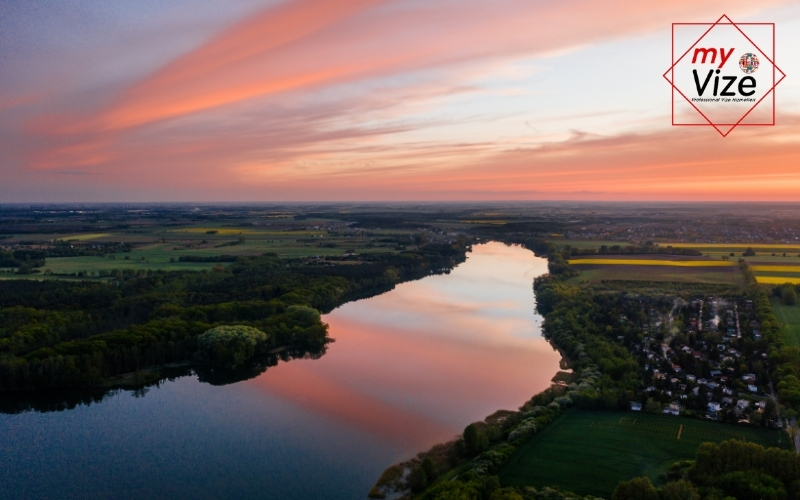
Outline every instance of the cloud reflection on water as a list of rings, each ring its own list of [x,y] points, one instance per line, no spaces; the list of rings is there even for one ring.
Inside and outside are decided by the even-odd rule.
[[[308,410],[357,428],[410,449],[418,449],[451,437],[461,431],[467,423],[480,419],[500,408],[516,408],[533,395],[548,386],[559,366],[560,356],[540,335],[541,317],[533,313],[532,277],[546,272],[546,261],[519,247],[510,247],[494,242],[475,246],[467,261],[448,274],[402,284],[386,294],[344,305],[324,317],[330,326],[330,335],[337,340],[320,360],[297,360],[274,367],[260,377],[247,383]]]

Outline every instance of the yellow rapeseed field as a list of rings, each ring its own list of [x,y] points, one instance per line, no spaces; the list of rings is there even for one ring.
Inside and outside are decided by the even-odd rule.
[[[690,267],[730,267],[738,265],[728,261],[698,260],[669,260],[647,259],[615,259],[593,258],[585,259],[572,259],[567,262],[571,265],[625,265],[648,266]]]
[[[800,273],[800,266],[794,265],[752,265],[751,268],[754,272],[779,272],[796,273]]]
[[[65,236],[59,239],[67,241],[73,240],[82,241],[107,237],[112,235],[109,233],[96,233],[92,234],[81,234]]]
[[[756,276],[757,283],[770,284],[782,284],[787,283],[796,284],[800,284],[800,277],[784,277],[762,276]]]

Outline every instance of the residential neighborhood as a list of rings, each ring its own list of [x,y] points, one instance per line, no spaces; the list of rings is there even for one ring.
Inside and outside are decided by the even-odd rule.
[[[645,373],[644,379],[648,385],[644,387],[638,401],[631,402],[631,410],[657,412],[674,415],[692,415],[708,419],[763,425],[778,425],[768,373],[767,346],[759,332],[759,323],[753,310],[752,301],[737,298],[705,297],[686,302],[674,298],[668,311],[669,300],[662,300],[661,305],[640,303],[640,311],[645,320],[638,326],[642,334],[627,346],[638,359]],[[629,322],[628,317],[622,317],[621,323]]]

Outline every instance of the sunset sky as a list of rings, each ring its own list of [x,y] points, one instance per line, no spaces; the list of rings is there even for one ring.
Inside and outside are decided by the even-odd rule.
[[[584,200],[800,200],[800,3],[793,1],[729,1],[456,0],[188,0],[120,2],[97,0],[0,1],[0,202],[123,201],[289,201]],[[776,22],[777,63],[788,77],[777,89],[776,127],[739,127],[724,139],[710,127],[671,127],[669,85],[661,76],[671,63],[671,22],[713,22],[724,13],[737,22]]]

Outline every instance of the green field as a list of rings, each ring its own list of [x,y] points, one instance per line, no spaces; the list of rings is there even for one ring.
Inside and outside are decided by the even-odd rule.
[[[587,248],[599,248],[603,245],[610,247],[617,245],[623,248],[630,245],[631,243],[627,241],[601,240],[579,240],[573,239],[551,238],[547,240],[561,247],[568,245],[574,248],[586,249]]]
[[[773,299],[772,304],[775,314],[778,319],[782,324],[782,332],[786,343],[791,346],[800,347],[800,305],[787,306],[777,299]]]
[[[743,439],[767,446],[789,447],[789,437],[783,432],[664,415],[632,412],[597,412],[570,410],[520,447],[500,472],[501,484],[505,486],[556,486],[561,489],[583,495],[609,496],[619,481],[647,475],[656,483],[672,462],[694,458],[699,444],[708,441],[718,442],[728,439]]]
[[[744,287],[745,283],[743,276],[738,267],[722,268],[681,268],[654,266],[627,266],[614,265],[610,266],[575,266],[579,271],[579,275],[569,279],[569,283],[577,284],[582,283],[596,283],[609,280],[669,282],[726,284]]]
[[[359,254],[397,251],[397,243],[390,240],[399,236],[407,239],[412,231],[394,230],[372,230],[368,232],[343,228],[332,231],[325,229],[323,219],[298,222],[285,221],[280,225],[265,227],[233,227],[208,223],[181,226],[149,225],[103,232],[85,233],[28,234],[9,238],[4,243],[8,245],[18,244],[22,238],[44,244],[57,240],[80,246],[128,243],[133,247],[129,252],[108,253],[104,255],[71,257],[48,257],[38,273],[24,275],[16,274],[17,268],[0,268],[0,279],[32,279],[36,280],[58,278],[70,279],[77,277],[100,279],[100,273],[114,270],[159,271],[199,270],[210,269],[215,266],[216,262],[180,262],[180,256],[213,257],[224,255],[258,255],[269,252],[277,253],[281,258],[299,258],[339,256],[351,249]],[[245,240],[239,244],[240,237]]]
[[[677,248],[688,248],[699,251],[702,255],[716,259],[724,256],[728,256],[736,261],[740,258],[753,262],[796,264],[800,263],[800,244],[764,244],[750,243],[702,244],[690,243],[656,242],[660,247],[665,248],[669,246]],[[574,248],[584,249],[589,248],[599,248],[603,245],[610,247],[617,245],[624,248],[632,244],[627,241],[595,240],[581,240],[554,238],[547,239],[560,246],[568,245]],[[742,253],[748,248],[754,248],[755,256],[742,257]],[[734,256],[730,257],[731,252]]]

